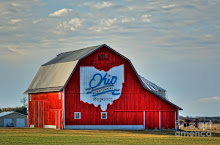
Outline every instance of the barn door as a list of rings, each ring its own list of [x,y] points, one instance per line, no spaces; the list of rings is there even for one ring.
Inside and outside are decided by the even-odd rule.
[[[38,101],[34,101],[34,128],[38,128]]]
[[[55,121],[56,129],[60,129],[61,127],[61,117],[62,113],[61,115],[62,111],[60,110],[56,110],[55,113],[56,111],[55,116]]]
[[[39,123],[39,127],[37,128],[43,128],[44,126],[44,102],[42,101],[38,101],[39,105],[39,113],[38,111],[39,117],[38,116],[39,120],[38,119]]]
[[[28,115],[28,124],[30,128],[34,128],[34,122],[35,112],[34,114],[35,110],[35,106],[34,108],[35,104],[35,102],[34,101],[30,101],[29,103],[29,107],[28,112],[29,110]]]
[[[37,128],[43,128],[44,126],[44,101],[35,101],[34,104],[34,127]]]

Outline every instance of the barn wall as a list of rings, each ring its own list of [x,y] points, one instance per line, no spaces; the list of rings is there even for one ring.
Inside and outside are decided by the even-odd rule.
[[[30,124],[32,128],[33,124],[35,128],[45,128],[49,127],[56,128],[62,128],[62,122],[63,100],[63,93],[61,92],[51,92],[49,93],[41,93],[31,94],[31,96],[30,98],[30,93],[28,97],[29,103],[29,110],[28,115],[29,113],[28,120],[28,127],[30,127]],[[60,93],[61,98],[59,100],[59,93]]]
[[[65,124],[68,125],[144,125],[143,116],[143,111],[147,110],[145,113],[146,128],[159,128],[159,111],[164,111],[161,114],[162,128],[175,128],[174,120],[175,112],[178,109],[145,89],[144,89],[132,67],[128,61],[114,52],[107,48],[104,47],[100,49],[81,60],[78,65],[75,69],[73,74],[65,88]],[[108,116],[107,119],[101,119],[101,112],[103,112],[100,107],[96,107],[92,104],[85,103],[80,100],[80,66],[93,66],[97,69],[107,71],[113,67],[124,64],[124,82],[123,86],[122,93],[119,99],[114,101],[112,105],[108,105],[106,112],[108,112]],[[98,60],[98,54],[109,54],[109,60]],[[81,112],[81,119],[74,119],[74,112]]]

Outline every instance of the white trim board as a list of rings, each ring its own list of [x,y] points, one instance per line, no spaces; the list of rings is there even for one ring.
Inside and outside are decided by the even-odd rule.
[[[56,125],[44,125],[44,128],[49,128],[56,129]]]
[[[65,129],[65,86],[63,89],[63,93],[62,91],[63,95],[63,107],[62,105],[63,109],[62,107],[63,111],[62,109],[63,113],[62,116],[63,114],[63,127],[61,128]]]
[[[144,130],[144,129],[143,125],[67,125],[66,124],[65,129],[72,129],[87,130]]]

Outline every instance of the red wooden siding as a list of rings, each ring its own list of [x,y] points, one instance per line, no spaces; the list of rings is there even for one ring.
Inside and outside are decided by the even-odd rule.
[[[157,111],[155,112],[145,112],[145,128],[150,129],[154,129],[155,128],[159,129],[159,112]]]
[[[62,126],[63,121],[62,118],[63,94],[61,91],[61,99],[59,99],[59,92],[53,92],[51,93],[41,93],[31,94],[31,102],[30,99],[30,94],[29,97],[29,110],[28,115],[29,113],[28,120],[28,127],[30,127],[30,125],[34,125],[35,128],[43,128],[45,124],[46,125],[56,125],[56,128],[62,128],[63,124]]]
[[[175,128],[174,120],[175,112],[177,108],[150,92],[145,89],[140,82],[136,74],[128,60],[125,59],[116,53],[107,48],[103,47],[81,60],[78,64],[65,89],[65,125],[143,125],[143,111],[147,109],[145,116],[145,127],[151,129],[155,128],[159,128],[159,111],[161,111],[161,122],[162,120],[161,128]],[[100,106],[96,107],[92,104],[85,103],[80,100],[80,66],[93,66],[97,69],[107,71],[113,67],[121,65],[124,64],[124,82],[121,95],[119,99],[114,101],[112,105],[108,105],[106,112],[108,112],[107,119],[101,119],[101,112],[103,112],[100,108]],[[100,54],[104,55],[108,55],[108,60],[99,60],[98,57]],[[81,119],[74,119],[74,112],[81,112]]]
[[[175,112],[161,112],[161,128],[168,129],[176,128],[175,127]]]

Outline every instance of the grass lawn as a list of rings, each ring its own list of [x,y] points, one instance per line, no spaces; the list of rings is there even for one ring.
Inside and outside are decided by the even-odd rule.
[[[64,130],[42,129],[32,129],[28,128],[24,129],[14,128],[0,128],[0,145],[7,144],[64,144],[127,144],[125,145],[132,144],[153,144],[157,145],[164,144],[187,145],[199,144],[200,145],[220,145],[220,133],[218,132],[212,134],[212,137],[178,137],[174,135],[175,133],[171,131],[117,131],[95,130]]]

